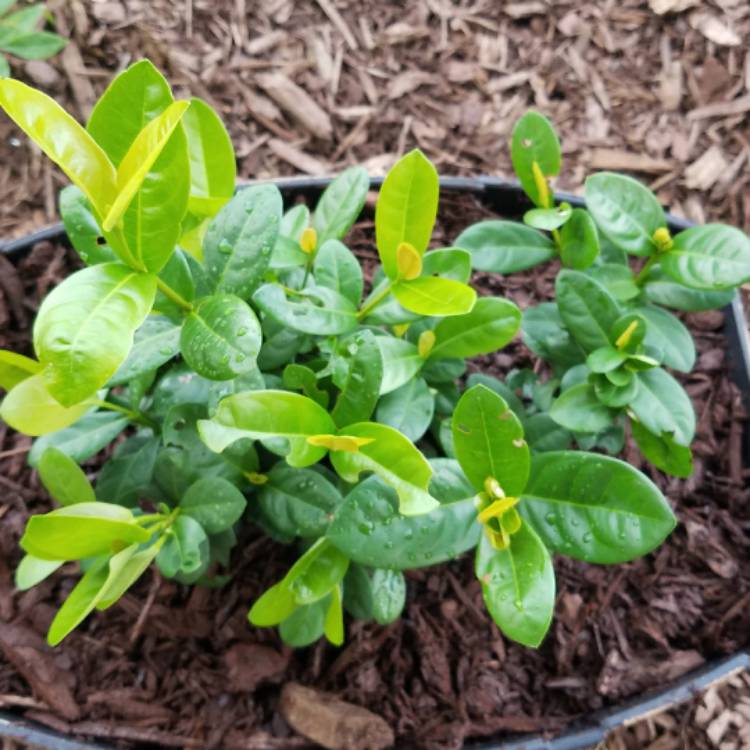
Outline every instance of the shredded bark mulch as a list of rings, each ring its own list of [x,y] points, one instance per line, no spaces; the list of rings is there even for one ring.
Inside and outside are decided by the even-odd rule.
[[[19,557],[17,542],[29,513],[49,509],[49,500],[25,461],[30,441],[0,425],[0,482],[5,494],[0,510],[0,662],[0,703],[62,732],[133,745],[148,743],[179,747],[266,748],[308,747],[308,742],[292,732],[279,709],[281,688],[294,682],[330,692],[383,718],[396,734],[397,747],[449,750],[469,739],[506,737],[518,732],[555,732],[597,710],[665,683],[712,658],[735,651],[748,643],[750,631],[750,498],[742,456],[743,409],[737,388],[729,381],[722,313],[712,312],[686,316],[699,350],[696,370],[682,379],[696,407],[695,474],[688,480],[669,479],[648,467],[642,467],[666,493],[681,523],[656,553],[630,564],[602,568],[556,557],[559,596],[552,630],[538,652],[518,646],[504,639],[485,611],[469,557],[407,574],[409,599],[402,619],[386,627],[348,621],[346,644],[339,650],[323,642],[296,652],[283,647],[274,631],[249,627],[245,615],[254,598],[283,575],[296,553],[247,528],[232,559],[232,581],[222,589],[184,588],[151,572],[111,610],[93,616],[55,651],[44,647],[43,636],[55,611],[78,578],[74,565],[23,595],[13,590],[12,571]],[[21,262],[3,269],[2,292],[8,323],[1,328],[0,345],[27,350],[30,322],[40,297],[69,270],[72,254],[59,246],[42,242]],[[549,297],[555,268],[503,278],[482,274],[474,280],[482,294],[505,294],[523,307]],[[441,246],[468,223],[489,213],[472,198],[446,195],[434,241]],[[535,365],[531,355],[518,340],[495,355],[473,363],[472,368],[503,376],[513,367]],[[371,254],[372,223],[365,219],[354,231],[351,244],[363,255]],[[638,454],[628,446],[626,459],[640,466]],[[94,474],[98,463],[95,458],[87,467]]]

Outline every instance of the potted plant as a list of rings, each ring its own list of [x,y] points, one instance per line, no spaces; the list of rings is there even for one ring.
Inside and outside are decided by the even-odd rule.
[[[522,188],[535,205],[518,223],[492,219],[467,227],[450,247],[428,250],[438,209],[439,181],[435,169],[419,150],[402,157],[382,181],[375,208],[375,241],[380,263],[366,292],[361,263],[342,241],[364,207],[371,181],[362,168],[350,168],[328,184],[311,212],[304,203],[286,207],[278,186],[260,183],[234,193],[236,173],[232,145],[217,115],[202,100],[174,101],[167,82],[144,60],[117,76],[96,105],[85,130],[46,96],[14,80],[0,80],[0,105],[72,180],[59,199],[66,233],[86,267],[68,276],[43,301],[34,323],[34,357],[0,351],[1,416],[14,430],[37,437],[28,459],[59,508],[31,516],[20,543],[25,554],[15,574],[19,590],[36,586],[70,561],[80,561],[81,577],[50,624],[48,642],[56,646],[95,611],[111,608],[151,566],[179,584],[221,586],[246,523],[300,552],[285,574],[248,604],[248,627],[278,627],[282,642],[300,649],[324,638],[338,647],[345,641],[344,612],[385,625],[400,617],[406,600],[405,571],[438,564],[475,549],[475,571],[487,609],[504,636],[530,649],[541,645],[550,626],[556,599],[553,553],[594,564],[622,564],[654,550],[675,528],[675,513],[656,482],[618,457],[628,432],[652,466],[679,478],[690,475],[695,416],[690,399],[668,369],[688,371],[695,359],[691,335],[667,308],[702,310],[725,305],[750,273],[750,241],[739,230],[716,224],[671,234],[660,205],[648,190],[630,178],[600,173],[586,181],[586,205],[556,204],[548,180],[560,171],[560,147],[549,122],[530,112],[514,128],[511,156]],[[479,296],[469,283],[473,270],[505,275],[556,262],[555,299],[523,310],[501,296]],[[498,351],[520,332],[540,367],[511,371],[504,380],[466,370],[466,360]],[[92,486],[79,465],[118,440]],[[645,259],[635,273],[628,255]]]

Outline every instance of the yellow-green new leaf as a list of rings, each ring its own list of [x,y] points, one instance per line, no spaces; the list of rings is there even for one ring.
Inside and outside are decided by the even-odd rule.
[[[117,176],[114,167],[102,149],[78,122],[52,99],[45,94],[14,79],[1,79],[0,84],[0,105],[11,118],[42,150],[48,157],[60,167],[76,186],[82,190],[101,217],[105,215],[114,200],[117,189]]]
[[[393,294],[400,304],[406,309],[421,315],[449,316],[466,314],[472,310],[477,298],[476,292],[468,285],[452,279],[428,276],[407,280],[398,281],[393,287]]]
[[[137,272],[120,263],[106,263],[90,267],[73,274],[51,292],[41,305],[34,327],[34,347],[44,369],[42,376],[49,392],[61,405],[69,407],[90,397],[107,382],[125,360],[132,346],[134,333],[151,310],[156,290],[156,276]]]
[[[65,561],[53,560],[43,560],[27,553],[21,560],[16,570],[15,577],[15,584],[17,589],[21,591],[26,591],[44,580],[63,565]]]
[[[42,368],[41,364],[35,360],[8,350],[0,350],[0,388],[10,391],[15,386],[22,381],[39,372]]]

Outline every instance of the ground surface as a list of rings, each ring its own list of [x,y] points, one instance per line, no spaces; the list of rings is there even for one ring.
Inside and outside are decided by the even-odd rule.
[[[651,0],[647,2],[522,2],[423,0],[414,3],[319,0],[107,0],[103,2],[53,1],[58,27],[74,40],[53,64],[15,62],[18,76],[42,86],[83,119],[113,72],[144,55],[161,67],[179,91],[205,97],[221,111],[238,150],[241,177],[248,179],[299,173],[333,173],[349,163],[364,162],[374,173],[383,172],[398,154],[418,144],[445,174],[511,174],[506,144],[513,121],[530,105],[550,115],[561,132],[565,159],[561,187],[578,191],[585,173],[594,169],[627,170],[649,183],[672,211],[696,220],[724,220],[750,230],[750,7],[745,0]],[[611,748],[742,747],[742,722],[747,746],[747,692],[739,681],[703,698],[692,709],[658,718],[611,741]],[[9,238],[56,220],[55,195],[64,181],[6,120],[0,123],[0,237]],[[0,326],[8,315],[0,308]]]

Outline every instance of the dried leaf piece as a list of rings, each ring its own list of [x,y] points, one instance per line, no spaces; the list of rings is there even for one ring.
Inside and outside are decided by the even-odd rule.
[[[714,145],[685,169],[685,183],[688,188],[705,191],[709,189],[720,179],[727,168],[728,164],[721,149],[718,145]]]
[[[700,0],[649,0],[649,8],[659,15],[663,15],[667,13],[679,13],[694,7],[699,4]]]
[[[737,32],[714,15],[703,11],[696,11],[690,15],[689,20],[690,26],[699,32],[710,41],[720,46],[737,46],[741,44],[741,39]]]
[[[260,74],[255,78],[258,84],[278,105],[295,119],[307,130],[316,137],[326,140],[330,140],[333,134],[333,129],[329,115],[317,104],[307,92],[281,73]]]

